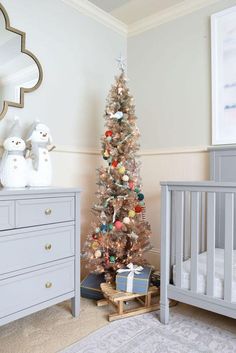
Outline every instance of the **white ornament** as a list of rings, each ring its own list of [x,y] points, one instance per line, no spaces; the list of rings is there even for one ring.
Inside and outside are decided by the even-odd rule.
[[[117,113],[111,115],[112,118],[116,118],[118,120],[122,119],[124,115],[123,112],[119,111],[115,112]]]
[[[96,250],[94,255],[95,257],[96,258],[97,258],[101,257],[102,254],[100,250]]]
[[[28,170],[29,174],[28,179],[28,186],[50,186],[52,182],[52,169],[51,160],[49,155],[48,146],[51,145],[52,141],[51,135],[48,127],[41,123],[37,122],[33,124],[30,132],[28,134],[27,142],[30,142],[31,147],[30,148],[30,157],[28,160]]]
[[[107,217],[104,211],[102,211],[100,215],[100,217],[104,222],[107,218]],[[105,224],[105,222],[102,223]]]
[[[3,142],[4,152],[1,163],[0,172],[1,184],[5,187],[13,188],[16,187],[25,187],[27,184],[27,166],[26,161],[24,157],[25,146],[25,142],[21,138],[12,136],[14,137],[9,137]]]
[[[124,175],[122,178],[123,181],[127,182],[129,180],[129,176],[128,175]]]
[[[128,217],[124,217],[123,219],[123,223],[126,224],[130,224],[130,218]]]
[[[138,239],[138,235],[132,231],[132,233],[128,235],[130,238],[136,241]]]

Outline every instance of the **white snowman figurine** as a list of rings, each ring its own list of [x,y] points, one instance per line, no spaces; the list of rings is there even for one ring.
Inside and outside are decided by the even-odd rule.
[[[41,187],[50,186],[52,182],[52,167],[49,152],[49,147],[52,143],[52,139],[49,128],[46,125],[36,121],[32,126],[28,134],[26,141],[29,145],[29,158],[27,159],[28,169],[28,185],[34,187]],[[53,146],[50,151],[54,148]]]
[[[4,151],[1,162],[0,167],[0,178],[2,186],[10,188],[16,188],[25,187],[27,184],[27,166],[24,154],[26,147],[25,143],[20,136],[20,132],[19,121],[17,117],[14,123],[9,134],[9,137],[5,139],[4,144],[3,142]]]

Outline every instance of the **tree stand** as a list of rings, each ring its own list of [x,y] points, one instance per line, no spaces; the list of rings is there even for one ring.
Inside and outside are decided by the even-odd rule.
[[[124,292],[116,290],[111,284],[103,283],[101,285],[101,289],[105,298],[96,302],[98,306],[102,306],[111,304],[116,308],[116,312],[108,315],[108,320],[113,321],[119,319],[133,316],[146,313],[157,310],[161,307],[159,303],[152,304],[152,296],[159,294],[159,289],[154,286],[149,288],[148,294],[139,294]],[[140,305],[140,307],[131,309],[125,310],[124,305],[127,301],[136,300]]]

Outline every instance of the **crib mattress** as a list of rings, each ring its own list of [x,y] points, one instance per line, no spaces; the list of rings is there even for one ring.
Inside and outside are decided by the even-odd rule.
[[[214,297],[218,298],[223,299],[224,295],[224,249],[215,248],[215,280]],[[198,257],[198,265],[199,269],[198,274],[198,293],[202,294],[206,294],[206,284],[207,262],[207,252],[202,252]],[[183,263],[183,278],[182,289],[190,289],[190,277],[191,259],[189,259]],[[234,250],[233,255],[233,292],[232,294],[233,302],[236,302],[236,250]],[[176,269],[174,264],[173,269],[173,279],[174,285],[176,282]]]

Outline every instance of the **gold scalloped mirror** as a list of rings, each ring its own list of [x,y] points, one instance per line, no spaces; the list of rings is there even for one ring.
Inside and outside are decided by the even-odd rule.
[[[10,21],[7,12],[0,2],[0,121],[4,117],[7,112],[9,106],[23,108],[24,106],[24,94],[36,90],[41,84],[43,75],[42,72],[42,68],[38,60],[30,51],[25,48],[25,33],[10,26]]]

